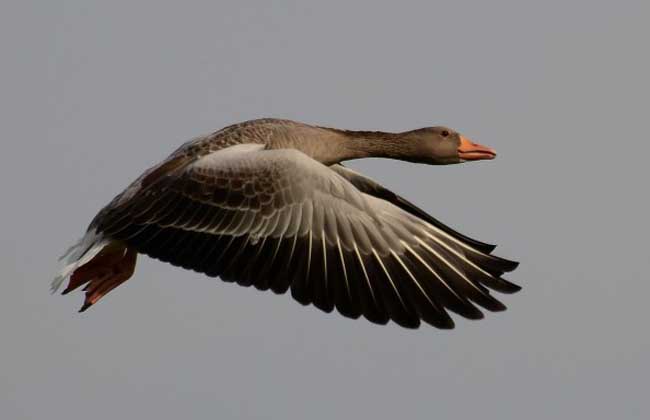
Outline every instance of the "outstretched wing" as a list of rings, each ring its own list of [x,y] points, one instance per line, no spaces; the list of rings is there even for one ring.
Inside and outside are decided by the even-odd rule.
[[[331,169],[352,183],[358,189],[362,192],[369,195],[388,201],[393,204],[409,213],[427,222],[476,249],[488,254],[492,252],[496,247],[496,245],[487,244],[468,237],[453,229],[438,220],[406,199],[394,193],[372,179],[340,164],[335,164],[330,166]]]
[[[517,264],[485,253],[437,226],[383,199],[362,193],[347,179],[297,150],[266,150],[260,145],[244,144],[213,152],[184,165],[171,165],[171,170],[151,174],[138,192],[122,198],[103,211],[94,223],[95,229],[114,239],[123,241],[139,252],[170,263],[243,285],[284,294],[290,288],[293,297],[303,304],[313,304],[328,313],[335,308],[344,315],[355,319],[362,315],[371,321],[384,324],[391,320],[405,327],[417,327],[421,320],[440,328],[454,327],[447,309],[474,320],[483,316],[475,304],[494,312],[506,308],[489,293],[488,288],[508,293],[520,288],[500,278],[503,273],[514,269]]]

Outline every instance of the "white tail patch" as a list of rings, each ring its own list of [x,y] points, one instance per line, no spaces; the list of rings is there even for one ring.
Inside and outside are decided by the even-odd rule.
[[[50,292],[54,293],[58,291],[65,280],[78,268],[91,260],[112,241],[104,238],[102,234],[97,234],[95,230],[89,230],[76,244],[72,246],[61,256],[60,260],[64,261],[61,269],[51,283]]]

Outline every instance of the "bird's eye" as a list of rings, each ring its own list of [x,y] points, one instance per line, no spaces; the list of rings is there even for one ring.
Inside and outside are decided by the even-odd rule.
[[[441,133],[442,137],[448,137],[450,133],[448,132],[450,131],[444,130]]]

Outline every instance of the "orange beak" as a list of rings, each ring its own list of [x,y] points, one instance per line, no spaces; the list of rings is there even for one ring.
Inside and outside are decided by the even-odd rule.
[[[458,153],[461,160],[465,161],[482,160],[487,160],[494,159],[496,156],[496,152],[492,149],[488,147],[478,144],[474,143],[465,137],[461,135],[460,138],[460,144],[458,148]]]

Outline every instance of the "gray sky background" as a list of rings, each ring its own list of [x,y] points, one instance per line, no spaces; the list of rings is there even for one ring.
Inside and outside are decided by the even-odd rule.
[[[3,419],[228,418],[291,419],[443,419],[648,418],[649,331],[648,182],[650,67],[650,7],[647,1],[328,2],[4,1],[0,7],[0,46],[3,52],[0,79],[1,187],[0,284],[0,415]],[[498,254],[523,262],[510,278],[525,289],[503,299],[510,309],[477,322],[460,320],[451,333],[424,327],[414,331],[350,320],[296,304],[291,298],[239,287],[141,257],[135,277],[85,314],[77,314],[83,295],[49,296],[48,288],[60,254],[79,237],[95,213],[135,177],[187,139],[234,122],[265,115],[351,129],[403,130],[443,123],[500,152],[496,161],[437,168],[376,159],[351,164],[467,234],[499,245]]]

